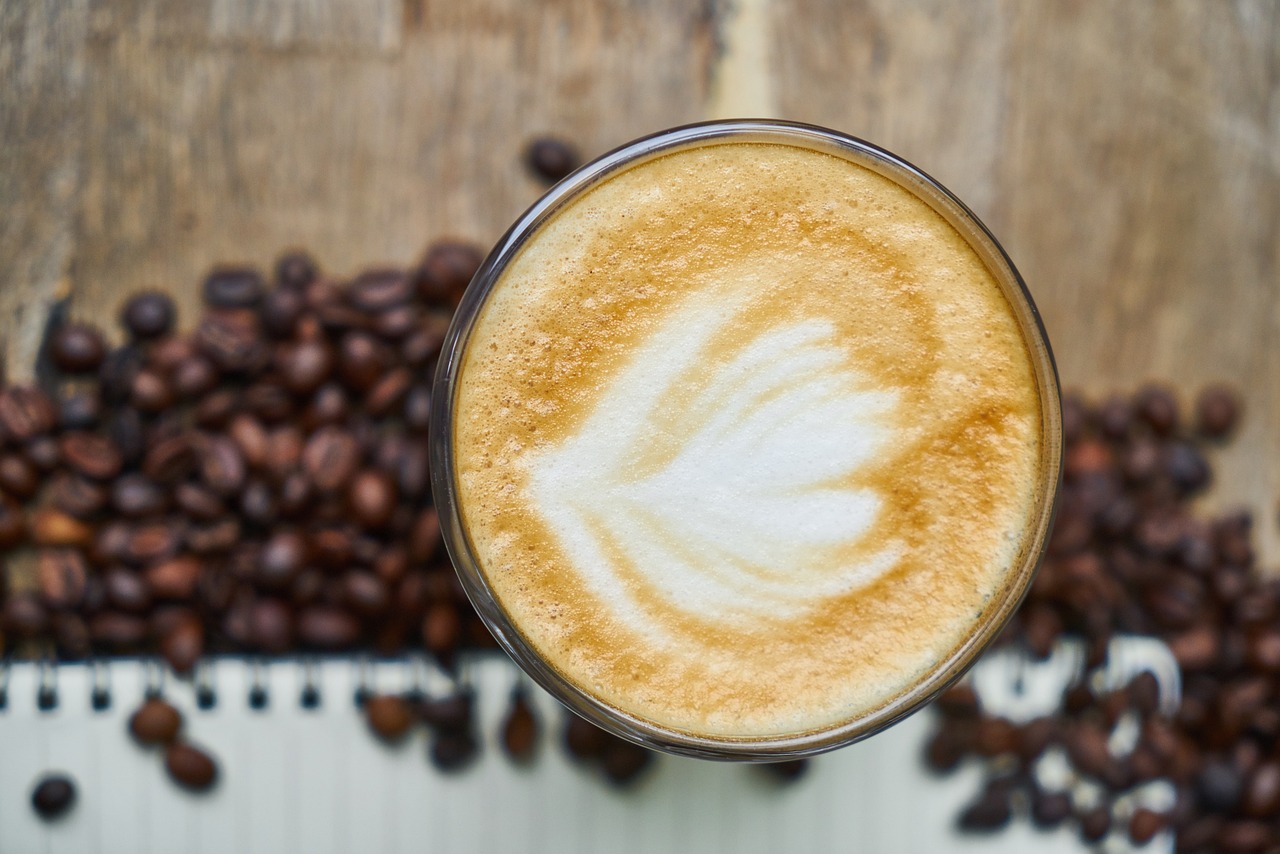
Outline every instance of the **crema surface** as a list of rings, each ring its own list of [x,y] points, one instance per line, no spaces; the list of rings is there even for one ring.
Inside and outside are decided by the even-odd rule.
[[[454,405],[453,446],[458,509],[472,552],[504,611],[539,654],[579,689],[622,711],[666,728],[727,741],[805,733],[857,720],[901,695],[967,640],[1020,563],[1042,494],[1039,394],[1028,344],[996,280],[961,236],[923,201],[894,182],[848,159],[785,144],[725,141],[677,151],[610,176],[553,214],[504,269],[477,318],[463,352]]]

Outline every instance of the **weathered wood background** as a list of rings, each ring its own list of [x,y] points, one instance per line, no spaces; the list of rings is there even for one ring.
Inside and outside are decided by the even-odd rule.
[[[409,262],[432,237],[451,234],[491,243],[540,190],[518,162],[525,140],[552,130],[594,154],[661,127],[726,113],[756,112],[833,126],[893,149],[948,184],[988,222],[1023,272],[1045,316],[1066,385],[1099,392],[1167,378],[1189,394],[1204,380],[1229,379],[1248,389],[1248,415],[1238,441],[1218,457],[1221,485],[1208,502],[1254,507],[1267,561],[1280,563],[1275,501],[1280,492],[1280,5],[1270,0],[848,0],[617,0],[6,0],[0,4],[0,325],[11,378],[27,374],[48,307],[65,295],[77,316],[106,319],[130,289],[159,286],[176,294],[191,317],[201,272],[218,260],[268,264],[286,245],[310,246],[328,269],[344,273],[373,262]]]

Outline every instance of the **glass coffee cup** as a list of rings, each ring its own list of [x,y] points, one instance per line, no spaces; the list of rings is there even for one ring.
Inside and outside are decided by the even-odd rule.
[[[485,260],[461,302],[439,358],[431,426],[432,485],[446,545],[471,602],[500,645],[532,678],[570,709],[612,733],[651,748],[702,758],[777,761],[820,753],[872,735],[916,710],[963,673],[1015,612],[1042,558],[1058,492],[1062,441],[1058,380],[1047,338],[1025,284],[993,236],[959,200],[923,172],[875,146],[828,129],[776,121],[722,121],[676,128],[633,142],[587,165],[553,188],[514,224]]]

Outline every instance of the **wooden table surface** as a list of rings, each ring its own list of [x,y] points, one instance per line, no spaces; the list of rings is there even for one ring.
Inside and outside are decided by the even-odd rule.
[[[47,311],[64,297],[77,317],[109,319],[126,291],[159,287],[173,292],[192,318],[201,274],[216,261],[268,264],[285,246],[309,246],[327,269],[344,274],[376,262],[409,263],[432,238],[450,233],[490,244],[541,190],[520,165],[521,147],[534,134],[555,131],[593,155],[656,129],[713,116],[755,113],[828,125],[888,147],[933,174],[969,203],[996,233],[1024,274],[1043,313],[1066,386],[1099,393],[1155,378],[1174,382],[1187,398],[1203,381],[1227,379],[1247,389],[1248,413],[1237,442],[1217,456],[1220,484],[1208,504],[1253,507],[1266,561],[1280,564],[1275,505],[1280,486],[1280,7],[1271,0],[850,0],[617,0],[64,0],[5,0],[0,7],[0,322],[10,378],[27,376]]]

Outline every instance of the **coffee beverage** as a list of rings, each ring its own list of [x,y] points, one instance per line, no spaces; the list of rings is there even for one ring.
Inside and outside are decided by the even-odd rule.
[[[491,597],[510,642],[525,647],[570,689],[636,729],[726,745],[812,736],[883,714],[957,661],[1011,609],[1030,578],[1056,483],[1057,437],[1045,435],[1057,393],[1046,351],[1003,272],[924,197],[922,187],[866,154],[788,137],[726,133],[613,164],[543,213],[488,271],[489,280],[451,344],[448,478],[462,540],[449,543],[479,575],[471,593]]]

